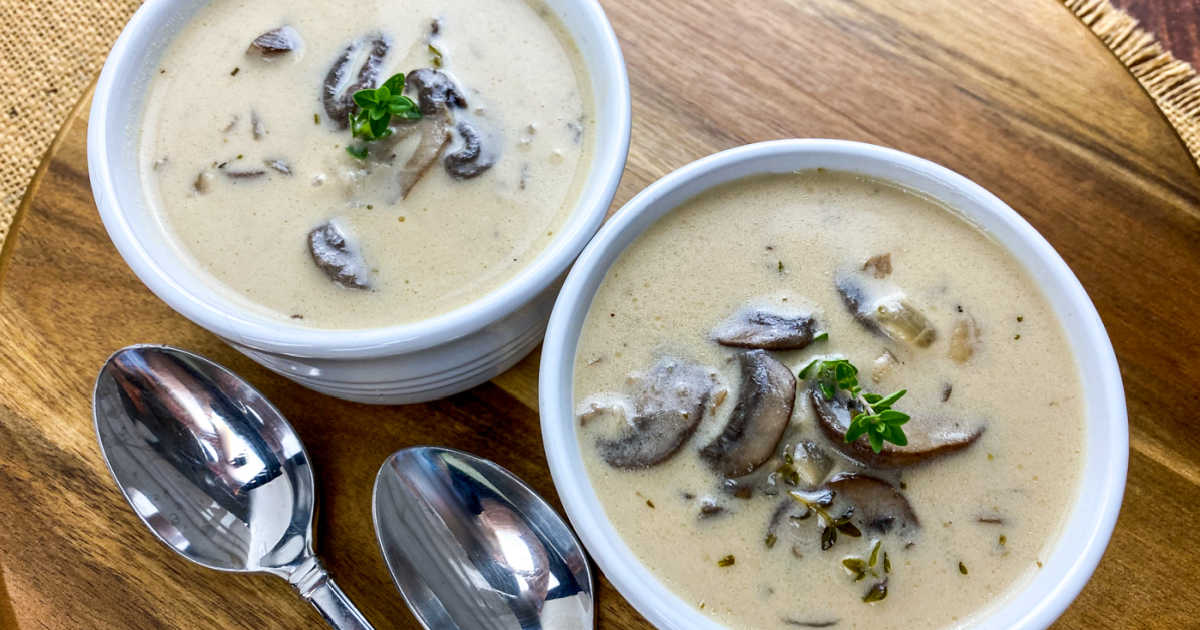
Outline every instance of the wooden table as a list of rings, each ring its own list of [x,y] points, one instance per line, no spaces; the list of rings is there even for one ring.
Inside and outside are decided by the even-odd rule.
[[[1200,174],[1149,99],[1095,38],[1054,0],[804,0],[727,3],[608,0],[605,4],[628,58],[634,98],[633,146],[617,205],[659,176],[702,155],[751,141],[794,136],[842,137],[888,145],[935,160],[969,176],[1010,203],[1057,247],[1094,299],[1120,358],[1129,402],[1132,448],[1125,506],[1106,557],[1083,594],[1058,624],[1061,628],[1196,627],[1200,573],[1193,533],[1200,518],[1200,360]],[[536,353],[493,382],[443,401],[407,407],[376,408],[346,403],[309,392],[265,371],[176,315],[139,284],[109,243],[90,199],[84,157],[85,101],[67,123],[29,193],[18,235],[8,243],[0,311],[0,628],[320,628],[318,616],[277,578],[218,574],[190,565],[154,540],[116,492],[99,455],[90,423],[89,394],[96,371],[111,350],[135,342],[168,342],[209,355],[244,375],[273,399],[298,429],[314,460],[322,503],[317,523],[319,552],[344,589],[379,627],[417,627],[390,582],[374,541],[369,505],[372,477],[385,457],[399,447],[423,443],[448,445],[491,456],[555,501],[539,437],[536,407]],[[597,596],[600,628],[643,628],[644,622],[602,578]]]

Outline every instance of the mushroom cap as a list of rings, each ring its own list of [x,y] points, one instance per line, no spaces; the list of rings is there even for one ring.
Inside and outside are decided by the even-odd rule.
[[[809,389],[809,397],[817,417],[817,425],[835,448],[848,457],[871,468],[882,469],[900,468],[925,462],[966,448],[975,442],[984,432],[986,426],[981,422],[969,426],[962,421],[930,416],[912,418],[903,428],[909,443],[904,447],[885,442],[879,453],[873,452],[865,435],[852,443],[846,443],[844,439],[852,418],[847,399],[839,397],[829,401],[819,389],[814,387]]]
[[[742,380],[737,402],[722,432],[710,443],[701,450],[701,455],[714,470],[730,478],[749,474],[772,456],[790,420],[795,401],[796,380],[790,369],[762,349],[739,352]]]
[[[694,432],[703,415],[716,383],[712,371],[690,362],[668,356],[660,358],[650,370],[637,378],[638,388],[634,396],[634,415],[625,430],[615,438],[600,437],[595,442],[601,458],[616,468],[633,469],[650,467],[670,458]]]
[[[812,342],[815,331],[815,320],[810,316],[787,316],[761,309],[743,309],[727,320],[718,325],[712,332],[712,336],[719,344],[734,347],[773,350],[795,350],[804,348]]]

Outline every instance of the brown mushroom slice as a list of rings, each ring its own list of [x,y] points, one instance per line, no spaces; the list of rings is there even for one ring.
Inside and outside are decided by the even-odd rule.
[[[353,100],[353,94],[359,90],[372,88],[378,80],[380,66],[390,47],[388,41],[381,35],[371,35],[358,40],[350,44],[337,59],[326,74],[322,87],[322,104],[329,118],[340,128],[346,129],[349,125],[349,119],[356,106]]]
[[[791,370],[763,350],[749,350],[739,353],[742,381],[737,402],[721,434],[701,450],[701,455],[713,469],[730,478],[749,474],[773,455],[790,420],[795,400],[796,380]]]
[[[968,425],[959,421],[925,416],[913,416],[903,427],[909,444],[902,447],[885,442],[880,452],[874,453],[865,434],[853,443],[845,443],[845,435],[851,420],[850,402],[840,396],[830,401],[817,387],[809,390],[809,396],[817,418],[817,424],[833,446],[845,455],[871,468],[886,469],[900,468],[920,463],[967,448],[983,434],[985,428],[983,423]]]
[[[430,68],[420,68],[409,72],[406,76],[405,91],[416,93],[418,107],[423,115],[429,115],[434,114],[443,109],[452,108],[462,109],[467,107],[467,101],[450,76],[441,71]]]
[[[873,276],[878,279],[884,278],[891,274],[893,269],[890,252],[878,255],[872,256],[865,261],[862,267],[862,271],[870,271]]]
[[[597,438],[596,443],[597,451],[607,463],[617,468],[634,469],[650,467],[670,458],[694,432],[702,417],[716,383],[711,372],[696,364],[671,357],[663,357],[646,373],[638,377],[638,390],[634,395],[634,414],[625,430],[615,438]]]
[[[370,289],[369,271],[360,251],[341,228],[333,221],[328,221],[309,232],[309,250],[314,262],[332,281],[346,288],[359,289]]]
[[[211,190],[212,184],[215,179],[215,175],[211,169],[205,169],[200,171],[193,182],[193,188],[196,193],[203,194],[207,193]]]
[[[450,140],[449,128],[450,124],[449,114],[443,110],[439,113],[423,117],[419,120],[396,128],[396,141],[417,133],[420,138],[418,145],[402,167],[398,170],[397,181],[401,199],[406,198],[416,184],[434,163]]]
[[[858,321],[868,328],[896,341],[911,344],[918,347],[928,347],[936,337],[936,330],[925,315],[910,303],[903,292],[895,290],[887,291],[882,295],[877,296],[867,288],[862,278],[855,275],[848,274],[837,278],[836,286],[846,305]]]
[[[461,180],[476,177],[492,167],[495,162],[495,156],[490,152],[484,150],[482,137],[475,125],[466,120],[460,120],[456,127],[462,141],[459,147],[445,156],[443,163],[445,169],[451,177]]]
[[[854,507],[854,519],[862,523],[866,529],[886,534],[894,533],[902,538],[911,539],[920,526],[920,522],[907,499],[899,490],[886,481],[863,473],[841,473],[833,477],[826,486],[836,493],[836,497]]]
[[[269,159],[263,161],[264,165],[284,175],[291,175],[293,172],[290,165],[284,160],[280,159]]]
[[[950,336],[948,356],[957,363],[965,363],[971,359],[980,342],[980,329],[975,319],[969,315],[963,315],[956,322]]]
[[[260,168],[250,167],[249,168],[235,169],[227,168],[221,169],[221,173],[232,180],[246,180],[258,178],[266,174],[265,170]]]
[[[773,350],[795,350],[804,348],[811,343],[815,334],[816,322],[811,316],[801,316],[791,317],[759,309],[745,309],[718,325],[712,332],[713,339],[722,345],[734,347]]]
[[[262,33],[252,41],[247,50],[247,54],[257,54],[266,59],[270,59],[293,51],[299,48],[302,41],[298,32],[290,26],[287,25]]]

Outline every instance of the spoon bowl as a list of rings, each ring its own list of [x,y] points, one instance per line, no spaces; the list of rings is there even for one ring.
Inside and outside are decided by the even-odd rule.
[[[558,630],[585,630],[593,627],[593,593],[589,566],[579,543],[560,516],[525,483],[497,464],[451,448],[416,447],[400,450],[385,461],[376,478],[373,500],[374,524],[384,558],[405,600],[424,626],[441,630],[508,630],[546,628]]]
[[[265,572],[287,579],[335,628],[371,628],[322,568],[313,551],[314,477],[308,457],[299,438],[282,414],[258,391],[230,371],[198,355],[166,346],[140,345],[120,349],[109,358],[99,374],[93,394],[93,416],[101,450],[112,476],[133,509],[160,541],[192,562],[217,570],[237,572]]]

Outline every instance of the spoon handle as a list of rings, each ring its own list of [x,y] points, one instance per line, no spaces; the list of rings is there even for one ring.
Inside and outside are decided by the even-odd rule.
[[[310,569],[304,573],[303,577],[293,583],[299,594],[316,608],[331,627],[337,630],[373,630],[372,626],[363,616],[339,587],[335,583],[326,570],[314,560]]]

